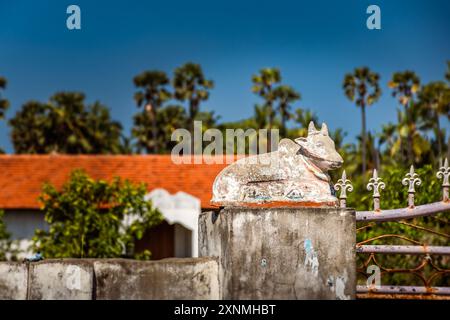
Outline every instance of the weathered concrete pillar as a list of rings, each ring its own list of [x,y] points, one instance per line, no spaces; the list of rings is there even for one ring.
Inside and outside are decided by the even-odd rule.
[[[17,262],[0,262],[0,300],[27,300],[28,275],[27,265]]]
[[[221,285],[221,294],[224,299],[354,299],[356,283],[355,250],[355,210],[336,208],[286,207],[257,208],[241,207],[230,207],[214,212],[205,212],[199,218],[199,246],[200,256],[215,256],[219,258],[219,277]]]
[[[92,299],[93,294],[94,270],[92,265],[92,261],[85,259],[57,259],[53,260],[46,260],[29,264],[28,299],[31,300],[88,300]]]

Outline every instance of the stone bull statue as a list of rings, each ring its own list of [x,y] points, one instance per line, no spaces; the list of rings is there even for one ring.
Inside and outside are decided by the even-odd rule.
[[[216,178],[213,185],[213,196],[211,203],[219,206],[276,205],[336,206],[338,202],[327,171],[339,168],[343,162],[342,157],[336,152],[334,141],[330,138],[326,124],[322,124],[320,131],[316,129],[312,121],[308,128],[308,136],[295,139],[295,142],[289,139],[282,139],[279,144],[278,150],[273,152],[251,156],[240,159],[222,170]]]

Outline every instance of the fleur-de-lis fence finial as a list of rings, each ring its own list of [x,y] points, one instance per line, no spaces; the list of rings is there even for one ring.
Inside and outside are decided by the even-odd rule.
[[[449,195],[450,183],[449,179],[450,173],[450,168],[448,163],[448,159],[446,158],[444,162],[444,165],[440,167],[439,171],[437,172],[436,177],[440,179],[443,179],[442,185],[443,191],[443,201],[445,202],[449,201]]]
[[[367,190],[371,191],[372,190],[373,190],[374,210],[375,211],[379,211],[380,209],[380,189],[384,189],[385,188],[385,184],[378,176],[377,170],[375,168],[373,171],[373,176],[369,181],[367,185]]]
[[[341,209],[346,207],[347,192],[352,192],[353,191],[353,187],[350,180],[348,178],[347,180],[346,171],[344,170],[341,177],[334,186],[335,190],[340,190],[339,200]]]
[[[422,182],[417,173],[415,173],[413,164],[411,165],[409,173],[406,174],[404,179],[402,180],[402,184],[406,186],[408,186],[408,205],[411,209],[414,205],[415,185],[420,186]]]

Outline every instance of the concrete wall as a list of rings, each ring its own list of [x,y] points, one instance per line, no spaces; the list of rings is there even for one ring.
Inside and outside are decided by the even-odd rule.
[[[0,299],[58,300],[121,299],[219,299],[218,264],[217,260],[212,258],[192,258],[180,259],[176,258],[156,261],[139,261],[120,259],[105,259],[101,260],[89,259],[69,259],[47,260],[28,264],[22,263],[0,262]]]
[[[0,262],[0,300],[25,300],[27,296],[28,270],[26,265],[21,263],[13,262]]]
[[[220,267],[219,274],[223,299],[354,299],[356,283],[355,248],[355,215],[353,210],[333,208],[286,208],[226,208],[218,212],[204,212],[199,219],[200,234],[199,245],[200,256],[215,256],[219,258]]]
[[[90,300],[93,296],[93,289],[94,277],[92,261],[81,259],[62,259],[60,260],[51,260],[32,263],[29,265],[28,299],[35,300],[57,300],[61,299],[68,300]]]
[[[198,299],[202,300],[211,299],[219,299],[218,264],[216,260],[209,258],[172,258],[158,261],[153,263],[138,261],[116,260],[100,260],[94,262],[94,266],[96,281],[96,299],[101,300],[105,300],[131,299],[135,300],[144,299]]]
[[[201,258],[174,258],[148,262],[120,259],[70,259],[46,260],[31,264],[0,262],[0,299],[351,299],[355,298],[356,278],[355,253],[355,212],[350,209],[328,208],[292,208],[287,207],[273,208],[249,208],[229,207],[218,212],[206,212],[199,216],[199,247]]]

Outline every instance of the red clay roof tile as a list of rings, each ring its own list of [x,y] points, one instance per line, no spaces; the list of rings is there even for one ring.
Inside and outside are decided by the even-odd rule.
[[[211,208],[210,201],[212,194],[212,184],[217,175],[227,164],[185,164],[177,165],[172,162],[170,155],[120,155],[116,156],[110,155],[0,155],[0,209],[39,209],[40,205],[37,199],[41,193],[43,182],[49,182],[60,188],[74,169],[84,169],[93,179],[103,179],[108,181],[117,176],[131,181],[135,183],[145,183],[149,191],[158,188],[163,188],[172,193],[183,191],[201,199],[202,208]]]

